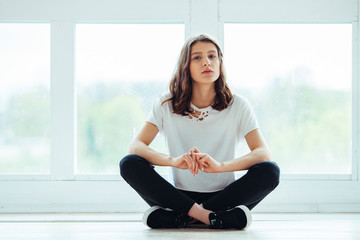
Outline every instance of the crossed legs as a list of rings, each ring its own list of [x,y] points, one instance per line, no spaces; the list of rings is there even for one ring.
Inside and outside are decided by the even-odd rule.
[[[245,175],[238,179],[221,191],[212,193],[201,193],[184,191],[177,189],[157,173],[152,165],[145,159],[137,155],[126,155],[120,162],[120,174],[129,185],[151,206],[158,206],[171,209],[180,213],[186,214],[209,225],[208,214],[218,210],[225,210],[233,208],[239,205],[244,205],[251,209],[253,208],[273,190],[278,185],[279,181],[280,170],[276,163],[272,162],[262,162],[255,165],[250,168]]]

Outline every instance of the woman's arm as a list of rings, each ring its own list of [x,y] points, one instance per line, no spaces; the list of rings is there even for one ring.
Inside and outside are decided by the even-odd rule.
[[[128,153],[131,154],[136,154],[146,159],[151,163],[154,165],[167,166],[169,166],[171,161],[171,157],[161,153],[157,152],[148,146],[151,144],[151,143],[155,138],[158,133],[158,129],[157,129],[156,125],[152,124],[153,123],[146,122],[141,129],[137,135],[132,141],[129,146]]]
[[[271,156],[270,151],[259,129],[255,129],[249,133],[245,137],[246,141],[251,151],[251,152],[243,156],[236,159],[225,162],[222,165],[222,171],[225,172],[244,170],[248,169],[252,166],[258,163],[263,161],[267,161],[271,160]]]
[[[189,169],[192,173],[197,174],[198,168],[196,163],[190,156],[190,154],[186,153],[178,157],[173,157],[156,151],[149,147],[149,146],[154,139],[158,133],[158,128],[153,123],[146,122],[140,131],[130,144],[128,152],[130,154],[136,154],[144,158],[152,164],[160,166],[170,166],[183,169]]]
[[[196,156],[196,160],[200,163],[199,164],[200,169],[206,172],[230,172],[244,170],[248,169],[252,166],[258,163],[263,161],[267,161],[271,160],[271,157],[269,149],[261,133],[257,128],[246,135],[245,138],[249,147],[251,152],[241,157],[231,160],[222,163],[218,162],[206,153],[193,153],[193,156]]]

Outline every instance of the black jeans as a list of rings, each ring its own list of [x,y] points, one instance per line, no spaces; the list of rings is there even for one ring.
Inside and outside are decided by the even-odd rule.
[[[246,174],[229,185],[221,191],[210,193],[204,193],[185,191],[177,189],[155,171],[154,166],[150,164],[147,160],[137,155],[126,155],[120,162],[120,173],[124,180],[151,206],[157,205],[164,208],[169,208],[175,211],[187,214],[195,202],[202,203],[204,208],[213,211],[230,209],[240,205],[244,205],[251,209],[253,208],[273,190],[274,190],[279,183],[280,170],[276,163],[267,161],[256,164],[249,169]]]

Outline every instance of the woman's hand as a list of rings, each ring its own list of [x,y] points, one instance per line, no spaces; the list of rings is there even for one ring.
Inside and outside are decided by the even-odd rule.
[[[222,164],[217,161],[209,155],[206,153],[201,153],[199,149],[195,147],[193,147],[190,151],[190,155],[192,159],[193,159],[197,162],[198,166],[199,169],[204,172],[211,173],[221,172],[222,171],[221,168]]]
[[[209,155],[205,153],[196,152],[198,153],[192,153],[193,159],[194,157],[199,165],[200,170],[207,173],[215,173],[222,172],[221,168],[222,166],[222,164],[217,161]]]
[[[195,159],[193,159],[189,153],[187,153],[175,158],[173,158],[171,162],[171,166],[174,167],[181,169],[189,169],[194,176],[196,176],[198,172],[199,166]]]
[[[174,167],[181,169],[189,169],[194,176],[196,176],[197,175],[199,170],[204,171],[202,172],[213,173],[222,172],[221,168],[222,166],[223,165],[214,159],[209,155],[205,153],[201,153],[196,147],[192,147],[194,148],[190,149],[189,153],[184,154],[176,158],[173,158],[171,162],[171,166]]]

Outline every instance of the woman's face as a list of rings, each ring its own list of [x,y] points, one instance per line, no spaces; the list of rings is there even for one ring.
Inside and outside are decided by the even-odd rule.
[[[190,72],[192,80],[193,78],[194,83],[198,83],[205,84],[209,83],[213,84],[219,77],[220,73],[220,62],[216,46],[212,43],[208,42],[197,42],[192,46],[191,51]]]

